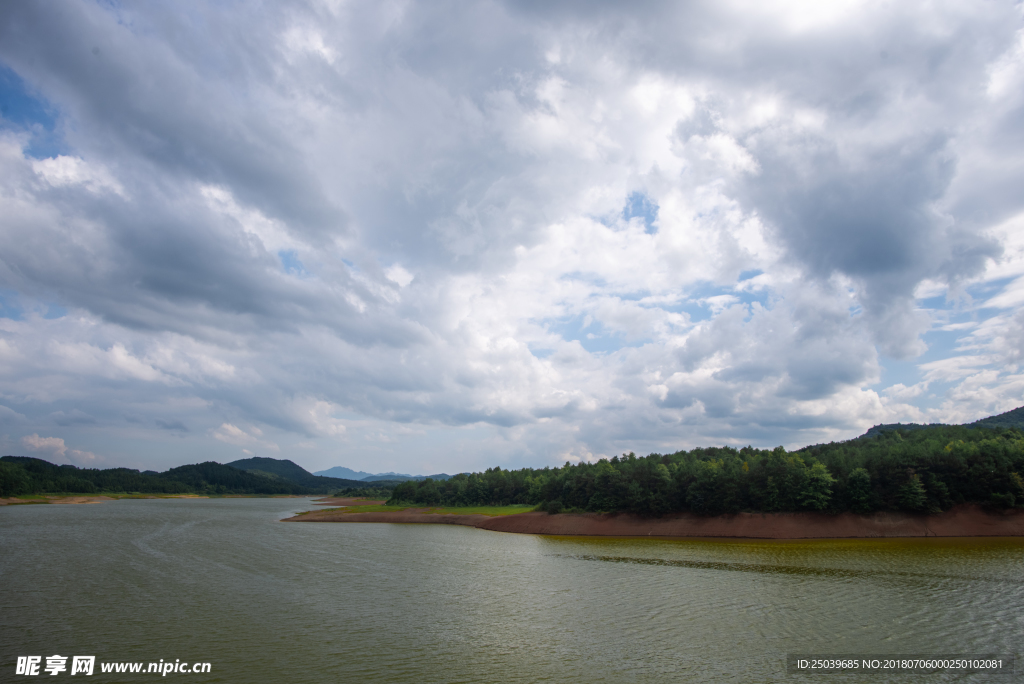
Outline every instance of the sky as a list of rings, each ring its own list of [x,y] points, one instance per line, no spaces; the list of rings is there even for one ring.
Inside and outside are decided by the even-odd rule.
[[[227,462],[253,455],[289,459],[312,471],[339,465],[371,472],[433,473],[544,466],[713,445],[791,448],[855,437],[876,423],[967,422],[1024,405],[1024,4],[1004,1],[562,2],[144,2],[0,3],[0,452],[89,467],[165,468],[208,460]]]

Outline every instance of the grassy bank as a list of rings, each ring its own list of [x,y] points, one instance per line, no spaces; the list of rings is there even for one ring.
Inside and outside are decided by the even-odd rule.
[[[301,513],[298,515],[304,515],[310,513],[335,512],[342,513],[384,513],[399,512],[414,509],[417,513],[432,514],[504,516],[531,511],[536,507],[526,504],[520,504],[504,506],[475,506],[425,507],[421,504],[393,504],[389,505],[362,505],[349,507],[329,508]]]

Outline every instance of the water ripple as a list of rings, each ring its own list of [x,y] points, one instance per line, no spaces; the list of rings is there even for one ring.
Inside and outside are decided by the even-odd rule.
[[[1014,585],[1024,585],[1024,579],[1014,580],[1003,578],[972,575],[958,575],[907,571],[854,569],[730,562],[599,555],[575,554],[550,554],[551,556],[578,560],[643,565],[764,574],[825,577],[838,579],[851,578],[894,578],[954,580],[972,582],[987,582]]]

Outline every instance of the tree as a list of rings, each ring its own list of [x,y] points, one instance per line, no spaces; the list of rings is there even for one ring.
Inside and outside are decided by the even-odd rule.
[[[869,472],[864,468],[856,468],[850,474],[847,481],[847,488],[851,510],[858,513],[868,513],[872,508],[872,492]]]
[[[908,511],[919,511],[924,508],[927,501],[927,493],[919,477],[910,470],[908,481],[900,488],[898,496],[899,503],[901,508]]]
[[[823,463],[815,463],[810,469],[803,489],[800,495],[801,506],[814,510],[822,510],[828,507],[832,493],[832,485],[836,482]]]
[[[31,478],[22,467],[11,463],[0,462],[0,496],[4,497],[8,497],[29,492],[32,488]]]

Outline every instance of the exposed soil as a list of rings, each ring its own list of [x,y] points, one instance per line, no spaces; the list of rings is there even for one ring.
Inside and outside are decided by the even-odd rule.
[[[770,539],[837,538],[941,537],[1024,536],[1024,511],[1016,510],[1003,512],[991,511],[975,505],[962,505],[936,516],[886,512],[864,516],[848,513],[833,515],[818,513],[749,513],[712,517],[703,517],[690,514],[677,514],[656,518],[643,518],[628,514],[550,514],[533,512],[502,516],[433,514],[410,509],[392,513],[361,513],[337,511],[319,511],[286,519],[295,522],[368,522],[456,524],[503,532],[552,535],[763,538]]]

